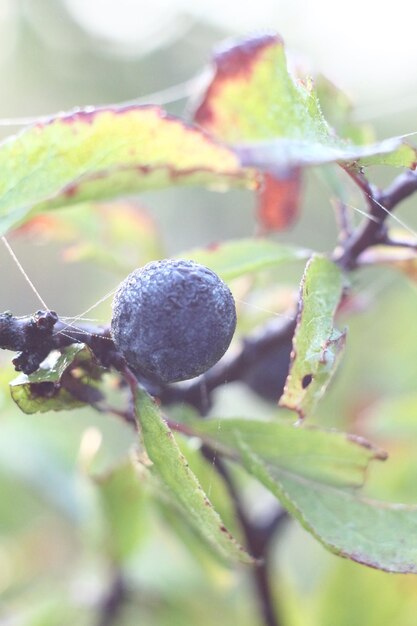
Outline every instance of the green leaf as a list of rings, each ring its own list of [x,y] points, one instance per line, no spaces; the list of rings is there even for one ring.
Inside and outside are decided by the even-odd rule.
[[[144,390],[138,387],[136,393],[135,400],[136,414],[144,446],[149,457],[153,464],[152,470],[166,487],[183,511],[185,515],[204,539],[224,558],[245,563],[253,563],[253,560],[236,541],[228,531],[201,487],[196,477],[189,467],[185,458],[181,453],[172,433],[165,422],[155,402]]]
[[[136,202],[121,200],[104,203],[90,203],[64,208],[58,212],[34,216],[18,229],[16,233],[37,241],[48,242],[57,241],[64,245],[62,255],[66,262],[90,261],[113,271],[122,276],[127,275],[133,267],[140,267],[152,260],[165,257],[156,222],[146,210]]]
[[[417,393],[412,392],[405,394],[400,394],[383,398],[370,406],[364,415],[364,427],[368,433],[379,438],[386,439],[392,443],[404,442],[409,444],[414,447],[417,436]]]
[[[213,76],[194,114],[195,120],[212,134],[231,144],[237,144],[243,141],[250,141],[268,140],[272,137],[285,137],[295,139],[309,139],[329,141],[331,134],[331,130],[321,112],[319,103],[311,84],[305,85],[299,81],[295,81],[288,71],[283,42],[279,35],[270,34],[239,41],[226,42],[224,46],[217,49],[214,59]]]
[[[260,239],[246,239],[229,241],[206,248],[195,249],[181,254],[181,258],[191,259],[208,267],[217,273],[223,280],[228,281],[243,275],[271,268],[283,264],[305,259],[311,255],[311,251],[293,246],[276,243],[270,240]]]
[[[32,374],[28,375],[22,373],[9,384],[12,398],[23,412],[29,414],[53,411],[69,410],[85,405],[91,396],[91,401],[97,400],[99,392],[95,385],[91,385],[91,377],[96,378],[99,374],[99,368],[95,364],[91,351],[83,344],[75,344],[66,348],[60,353],[52,353],[42,367]],[[90,373],[85,372],[80,378],[68,380],[63,383],[61,379],[70,367],[76,366],[86,367]],[[69,382],[73,383],[70,388]]]
[[[301,419],[314,410],[316,404],[324,392],[337,367],[345,342],[345,334],[334,328],[333,319],[343,293],[343,276],[338,267],[324,256],[314,255],[308,262],[302,279],[297,324],[293,341],[293,349],[289,373],[283,394],[279,402],[280,406],[297,411]]]
[[[362,146],[357,146],[346,144],[341,140],[331,139],[327,141],[280,138],[236,145],[234,150],[239,155],[242,167],[252,167],[277,173],[282,169],[311,166],[335,162],[342,164],[351,164],[357,162],[359,166],[386,165],[397,167],[413,167],[416,160],[416,150],[412,147],[402,143],[398,138],[391,138],[375,143]]]
[[[180,450],[186,459],[191,470],[195,475],[204,491],[210,495],[210,500],[214,508],[219,514],[227,527],[233,535],[237,538],[242,536],[234,505],[227,487],[223,479],[211,460],[207,459],[202,453],[201,449],[195,445],[195,440],[188,438],[177,438],[177,442]],[[200,422],[201,417],[197,418]]]
[[[283,421],[266,421],[232,418],[199,420],[187,417],[186,424],[205,441],[222,453],[236,460],[243,461],[242,451],[248,447],[261,458],[266,465],[287,474],[336,486],[344,486],[357,487],[362,486],[369,461],[375,458],[384,459],[385,453],[361,438],[334,431],[321,430],[314,427],[298,427]]]
[[[214,60],[213,77],[206,89],[194,114],[196,122],[213,135],[234,146],[243,165],[284,175],[289,168],[332,162],[351,162],[364,158],[363,165],[384,163],[397,166],[412,167],[416,160],[416,151],[396,138],[366,145],[355,145],[337,136],[325,119],[311,79],[297,79],[288,71],[283,42],[279,35],[263,35],[250,39],[230,43],[218,51]]]
[[[31,498],[40,496],[44,507],[52,506],[72,522],[77,524],[82,520],[83,506],[80,497],[79,487],[76,483],[73,466],[66,462],[51,441],[47,441],[36,429],[35,424],[31,423],[28,427],[13,420],[5,420],[1,427],[0,448],[0,475],[7,476],[16,490],[15,496],[17,499],[19,487],[16,487],[16,482],[27,486],[30,490]],[[4,504],[10,508],[12,501],[15,506],[14,500],[10,500]],[[15,522],[19,522],[18,514]],[[3,479],[0,479],[3,487]],[[37,508],[32,509],[36,512]]]
[[[403,142],[402,139],[394,137],[369,146],[367,146],[366,154],[359,155],[359,166],[364,167],[375,165],[383,165],[395,167],[403,167],[415,169],[416,165],[417,156],[415,147]],[[374,152],[372,155],[372,148],[374,148]]]
[[[303,608],[312,611],[315,616],[312,623],[316,626],[352,626],[379,626],[386,624],[394,623],[398,626],[412,626],[417,612],[417,596],[415,592],[415,581],[406,576],[386,576],[384,573],[356,566],[347,560],[334,560],[322,569],[323,576],[315,590],[315,597],[311,597],[312,602],[305,604],[305,594],[298,594],[296,598],[296,612]]]
[[[379,498],[388,500],[395,499],[413,505],[416,501],[417,458],[415,453],[417,441],[417,392],[410,392],[384,396],[367,406],[360,414],[361,431],[374,440],[381,442],[388,449],[390,457],[390,463],[379,471],[370,474],[366,491]],[[403,364],[401,371],[405,372]]]
[[[371,567],[397,573],[417,573],[417,539],[415,531],[417,524],[417,507],[374,501],[360,496],[354,491],[339,489],[296,478],[274,474],[254,455],[248,452],[244,462],[246,468],[274,493],[303,526],[317,538],[323,545],[336,554]]]
[[[319,73],[314,78],[314,85],[320,104],[324,116],[329,123],[336,131],[339,136],[350,140],[357,145],[369,144],[375,142],[375,134],[372,128],[369,124],[359,124],[353,121],[354,106],[348,95],[344,92],[324,75]]]
[[[128,558],[137,547],[143,535],[147,517],[146,512],[147,502],[143,487],[132,463],[127,461],[108,474],[103,476],[93,477],[99,494],[101,507],[104,515],[105,529],[103,540],[103,548],[114,562],[122,562]]]
[[[241,170],[237,157],[228,147],[220,145],[196,128],[186,125],[180,120],[169,116],[160,108],[145,106],[132,106],[121,108],[107,108],[77,111],[52,118],[46,123],[40,123],[0,143],[0,234],[22,222],[30,211],[37,212],[71,204],[135,193],[141,190],[183,184],[227,187],[231,185],[253,185],[252,174]]]
[[[355,489],[363,483],[368,464],[373,459],[385,459],[386,455],[363,439],[336,432],[294,426],[280,423],[243,420],[223,419],[191,422],[193,430],[212,446],[232,457],[276,496],[294,517],[328,549],[339,555],[372,567],[388,571],[417,573],[417,507],[375,501],[365,498]]]

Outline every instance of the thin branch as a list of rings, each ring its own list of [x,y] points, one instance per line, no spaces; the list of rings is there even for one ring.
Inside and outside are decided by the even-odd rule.
[[[388,210],[392,210],[395,206],[417,191],[417,171],[408,170],[395,178],[391,185],[386,188],[381,194],[380,201]]]
[[[245,537],[248,552],[258,560],[258,564],[252,569],[252,575],[259,608],[265,626],[281,626],[276,613],[269,575],[270,557],[269,545],[273,535],[287,515],[281,508],[269,528],[267,539],[264,531],[266,527],[260,527],[253,523],[249,519],[243,506],[238,492],[228,469],[224,462],[219,456],[214,454],[213,449],[203,446],[203,455],[212,463],[222,477],[230,495],[235,508],[236,516],[240,524]]]
[[[387,243],[387,231],[385,223],[391,211],[402,201],[417,191],[417,173],[410,170],[396,178],[387,189],[381,190],[370,184],[362,172],[353,167],[345,167],[345,170],[363,192],[368,208],[369,216],[373,218],[365,220],[352,235],[345,242],[342,248],[335,251],[334,260],[343,268],[347,270],[355,269],[358,256],[366,249],[376,244]]]
[[[97,622],[97,626],[117,626],[119,623],[120,612],[127,600],[128,596],[126,585],[122,572],[118,568],[113,572],[109,588],[101,602],[98,611],[99,613]]]
[[[103,404],[102,403],[93,406],[94,409],[100,413],[102,413],[115,416],[119,418],[124,422],[136,430],[137,426],[136,420],[133,414],[130,410],[125,410],[125,411],[117,409],[109,405]]]
[[[0,348],[19,352],[13,361],[16,370],[29,374],[35,371],[52,350],[59,350],[75,343],[83,343],[89,346],[99,363],[106,368],[113,368],[124,374],[126,365],[124,358],[116,348],[112,340],[109,328],[89,326],[71,327],[60,321],[56,313],[52,311],[39,311],[32,316],[18,318],[9,313],[0,314]],[[183,402],[193,406],[204,416],[211,406],[211,396],[215,389],[229,382],[240,380],[244,381],[249,371],[257,363],[262,361],[267,350],[277,350],[284,345],[290,347],[296,321],[291,320],[284,323],[280,320],[274,320],[251,337],[244,340],[240,348],[231,356],[222,360],[202,376],[187,383],[171,385],[162,385],[144,376],[139,372],[131,373],[135,380],[139,380],[153,396],[158,397],[161,403],[166,405]],[[277,400],[279,395],[277,388]]]
[[[290,347],[295,327],[295,319],[284,322],[280,320],[274,320],[259,330],[256,334],[244,340],[239,350],[229,357],[223,359],[201,377],[184,384],[161,387],[156,393],[162,404],[166,405],[181,402],[185,402],[193,406],[204,416],[210,408],[212,392],[219,387],[234,381],[244,381],[248,373],[257,363],[262,361],[267,351],[280,349],[284,345]],[[277,387],[277,401],[281,391]]]
[[[415,241],[404,239],[395,239],[388,236],[384,242],[384,245],[392,247],[396,247],[407,248],[413,250],[417,250],[417,241]]]
[[[29,374],[37,370],[44,359],[48,356],[51,351],[64,348],[75,343],[83,343],[89,346],[100,363],[105,367],[114,367],[119,370],[125,364],[122,356],[117,350],[111,338],[109,328],[102,328],[89,326],[73,327],[60,321],[57,314],[53,311],[37,311],[34,315],[18,318],[7,312],[0,315],[0,348],[19,352],[13,361],[16,370]]]
[[[362,170],[358,170],[355,165],[351,166],[346,165],[342,167],[345,171],[351,178],[357,186],[361,189],[364,194],[368,196],[372,196],[374,191],[376,188],[372,186],[365,176]]]

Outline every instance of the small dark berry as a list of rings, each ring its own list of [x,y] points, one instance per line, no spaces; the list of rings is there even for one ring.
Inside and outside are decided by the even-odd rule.
[[[228,287],[213,271],[192,261],[180,260],[165,260],[150,263],[132,272],[121,284],[114,298],[111,331],[116,346],[132,369],[156,381],[166,383],[186,380],[200,375],[216,363],[228,348],[236,326],[236,313],[233,297]]]

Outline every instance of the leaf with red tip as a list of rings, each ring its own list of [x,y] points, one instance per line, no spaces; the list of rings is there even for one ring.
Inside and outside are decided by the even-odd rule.
[[[331,162],[348,163],[360,161],[361,165],[386,164],[398,167],[414,167],[416,159],[416,150],[396,138],[374,143],[362,144],[366,138],[363,133],[354,137],[358,144],[338,137],[325,118],[311,80],[297,78],[288,70],[282,39],[277,35],[270,34],[225,44],[214,56],[211,80],[194,112],[195,121],[214,136],[234,146],[244,166],[253,167],[285,180],[290,169]],[[346,116],[349,111],[346,103],[342,104],[342,113]]]
[[[302,139],[328,138],[332,132],[321,112],[318,100],[310,85],[306,86],[299,81],[295,81],[288,71],[282,38],[275,34],[255,36],[251,39],[227,42],[215,52],[213,63],[213,76],[194,114],[195,121],[215,136],[231,144],[246,142],[269,140],[273,137],[287,137]]]

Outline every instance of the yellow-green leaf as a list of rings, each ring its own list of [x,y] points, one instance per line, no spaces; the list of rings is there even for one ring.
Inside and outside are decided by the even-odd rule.
[[[254,561],[237,542],[226,528],[221,518],[215,510],[181,452],[171,431],[164,420],[154,400],[142,389],[138,387],[135,396],[135,405],[137,419],[146,452],[153,464],[152,468],[153,472],[166,487],[189,521],[203,538],[213,547],[220,556],[229,560],[250,563]]]
[[[185,422],[196,434],[219,451],[237,460],[243,460],[241,451],[246,445],[263,460],[266,465],[289,475],[335,486],[352,487],[362,486],[365,472],[370,461],[375,458],[384,459],[386,455],[380,450],[359,437],[351,436],[341,432],[323,430],[313,427],[298,427],[285,421],[269,421],[234,418],[226,419],[208,419],[202,420],[188,417]]]
[[[208,267],[217,273],[223,280],[228,281],[243,275],[308,258],[313,253],[306,249],[278,243],[265,239],[253,239],[231,240],[205,248],[194,249],[181,254],[182,258],[191,259]]]
[[[76,360],[78,365],[89,364],[98,374],[99,368],[93,360],[91,351],[83,344],[74,344],[63,349],[61,353],[51,354],[47,361],[36,371],[29,375],[21,373],[10,383],[10,390],[12,398],[23,412],[29,414],[52,411],[70,410],[84,405],[90,401],[97,401],[100,393],[96,386],[85,372],[80,380],[75,380],[77,387],[71,390],[61,383],[61,379],[64,374]],[[77,395],[76,390],[84,392]]]
[[[237,419],[195,420],[186,422],[203,440],[243,465],[245,469],[271,491],[297,520],[328,549],[336,554],[369,566],[388,571],[417,573],[417,507],[372,500],[364,497],[358,489],[364,482],[368,465],[374,459],[384,460],[387,455],[364,439],[338,432],[296,426],[284,423]]]
[[[146,509],[149,505],[146,492],[132,462],[128,460],[107,474],[92,477],[97,490],[104,520],[103,549],[113,562],[119,563],[124,561],[133,553],[143,536],[145,531],[147,518]]]
[[[342,296],[344,283],[341,271],[333,262],[320,255],[314,255],[307,264],[301,284],[298,318],[293,341],[293,349],[289,373],[280,403],[281,406],[294,410],[303,418],[307,413],[311,413],[325,390],[337,366],[345,341],[345,334],[334,328],[333,319]]]
[[[402,144],[401,139],[395,138],[377,143],[364,143],[364,136],[356,137],[357,144],[338,136],[325,119],[312,79],[296,77],[288,70],[283,41],[278,34],[267,34],[240,41],[227,42],[214,56],[212,77],[194,112],[195,121],[213,135],[235,147],[244,165],[271,172],[278,177],[286,175],[290,168],[333,162],[350,162],[364,159],[363,165],[380,164],[407,167],[412,167],[416,160],[416,152],[414,148]]]
[[[36,212],[65,205],[135,193],[144,189],[157,188],[179,184],[201,185],[226,188],[231,185],[251,185],[252,174],[242,171],[237,157],[229,148],[218,143],[196,128],[186,124],[178,118],[170,117],[161,108],[146,106],[131,106],[122,108],[107,108],[77,111],[51,118],[47,123],[39,123],[0,143],[0,234],[21,222],[30,211]]]

